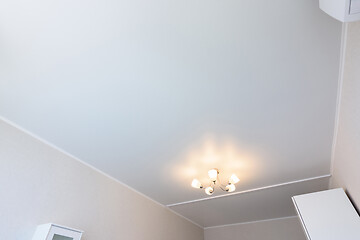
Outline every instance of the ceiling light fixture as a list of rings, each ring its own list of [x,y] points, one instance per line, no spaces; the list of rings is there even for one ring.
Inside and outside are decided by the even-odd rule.
[[[210,179],[210,186],[206,187],[204,192],[208,195],[212,195],[214,193],[215,185],[216,187],[217,183],[221,190],[229,192],[232,192],[236,190],[235,184],[239,182],[240,181],[238,177],[234,174],[232,174],[226,186],[222,184],[221,183],[219,177],[219,170],[215,168],[208,171],[208,175]],[[198,179],[194,179],[192,182],[191,186],[195,188],[201,189],[204,188],[200,181]]]

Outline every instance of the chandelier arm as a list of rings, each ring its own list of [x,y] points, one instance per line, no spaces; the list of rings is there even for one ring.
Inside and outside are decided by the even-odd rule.
[[[226,191],[226,185],[223,185],[221,182],[219,177],[217,177],[217,181],[219,182],[219,187],[224,191]]]
[[[211,182],[210,186],[212,187],[213,190],[212,191],[213,194],[215,191],[215,183],[216,185],[215,181],[211,181]]]

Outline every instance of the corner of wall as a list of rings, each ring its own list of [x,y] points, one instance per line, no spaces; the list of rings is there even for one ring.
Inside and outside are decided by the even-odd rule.
[[[339,69],[338,82],[338,86],[337,95],[336,108],[334,126],[333,138],[332,145],[331,153],[330,174],[332,177],[334,169],[335,154],[337,139],[339,124],[340,116],[341,98],[343,82],[344,74],[345,59],[346,55],[346,48],[347,34],[348,24],[343,22],[342,27],[341,39],[340,52]],[[329,181],[329,185],[328,188],[332,187],[333,178],[331,177]]]

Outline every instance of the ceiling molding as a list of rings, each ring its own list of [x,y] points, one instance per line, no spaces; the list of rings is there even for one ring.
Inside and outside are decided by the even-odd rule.
[[[225,194],[212,197],[209,197],[198,199],[187,201],[171,204],[167,205],[167,207],[171,207],[181,205],[189,204],[191,203],[204,201],[211,200],[219,198],[227,197],[236,195],[248,193],[278,187],[292,184],[304,182],[318,179],[325,178],[330,178],[331,176],[331,174],[328,174],[324,175],[308,178],[292,181],[282,183],[256,188],[240,191],[232,193]]]
[[[245,222],[230,224],[221,225],[208,227],[204,227],[204,230],[209,229],[225,227],[229,227],[234,226],[247,224],[258,223],[272,221],[281,220],[285,219],[298,218],[298,216],[294,215],[296,216],[292,216],[277,218],[267,219],[263,220],[253,221]]]

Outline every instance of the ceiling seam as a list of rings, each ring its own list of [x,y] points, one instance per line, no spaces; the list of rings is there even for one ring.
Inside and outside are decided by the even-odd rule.
[[[169,204],[168,203],[167,207],[171,207],[188,204],[204,201],[217,199],[220,198],[226,197],[243,194],[257,191],[270,189],[272,188],[284,186],[292,184],[298,183],[325,178],[330,178],[332,174],[328,174],[324,175],[308,178],[297,180],[282,183],[270,185],[262,187],[255,188],[231,193],[210,197],[203,198],[187,201],[177,203]]]
[[[294,215],[295,216],[291,216],[275,218],[261,220],[245,222],[236,223],[232,224],[216,225],[217,226],[204,227],[204,230],[215,228],[227,227],[240,225],[256,223],[272,221],[285,219],[298,218],[298,216]]]

